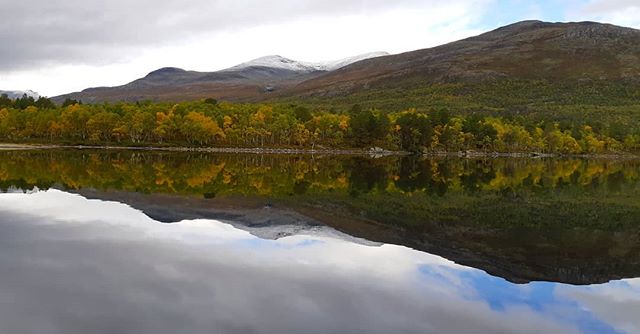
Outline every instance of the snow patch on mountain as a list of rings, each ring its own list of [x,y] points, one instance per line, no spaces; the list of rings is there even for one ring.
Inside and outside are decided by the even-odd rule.
[[[306,63],[300,62],[293,60],[277,55],[272,55],[259,58],[237,65],[228,70],[241,70],[252,67],[264,67],[280,69],[293,71],[298,72],[312,72],[318,70]]]
[[[252,67],[264,67],[273,68],[305,73],[320,71],[332,71],[346,66],[356,62],[372,58],[389,55],[387,52],[373,52],[338,60],[325,62],[306,62],[293,60],[277,55],[268,56],[255,59],[238,65],[228,69],[230,71],[237,71]]]
[[[41,96],[38,93],[31,90],[22,91],[14,90],[8,91],[0,90],[0,95],[6,94],[10,99],[15,99],[23,97],[25,94],[30,97],[34,97],[32,98],[37,99]]]
[[[339,60],[322,63],[317,63],[316,66],[323,68],[327,71],[332,71],[349,65],[363,60],[385,56],[391,55],[386,52],[372,52],[368,53],[359,55]]]

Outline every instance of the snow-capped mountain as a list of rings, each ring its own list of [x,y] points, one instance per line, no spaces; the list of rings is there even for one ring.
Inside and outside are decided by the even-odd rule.
[[[325,62],[310,62],[298,61],[290,59],[277,55],[268,56],[255,59],[235,66],[227,70],[240,70],[252,67],[261,67],[274,68],[306,73],[320,71],[332,71],[359,61],[377,57],[389,55],[387,52],[372,52],[338,60]]]
[[[0,90],[0,95],[6,94],[10,99],[15,99],[20,98],[25,94],[30,97],[34,97],[32,98],[37,99],[41,96],[36,92],[32,91],[33,90],[20,91],[14,90],[16,91],[8,91]]]
[[[272,55],[259,58],[243,63],[227,69],[227,71],[235,71],[242,70],[253,67],[262,67],[280,69],[292,71],[297,72],[313,72],[319,70],[313,66],[313,64],[293,60],[277,55]]]
[[[246,62],[227,69],[213,72],[205,72],[189,71],[172,67],[166,67],[151,72],[146,76],[121,86],[113,87],[99,87],[86,89],[82,91],[59,96],[52,98],[57,103],[62,103],[67,97],[89,103],[108,101],[129,101],[152,100],[176,101],[189,100],[211,97],[232,101],[253,100],[260,99],[301,83],[308,80],[321,76],[359,61],[389,55],[385,52],[373,52],[334,61],[322,62],[310,62],[298,61],[275,55],[263,57]]]

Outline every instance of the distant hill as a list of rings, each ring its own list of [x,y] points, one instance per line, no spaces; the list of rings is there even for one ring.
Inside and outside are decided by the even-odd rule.
[[[18,90],[0,90],[0,95],[6,95],[11,99],[15,99],[23,97],[25,94],[30,97],[34,97],[32,98],[37,99],[41,96],[38,93],[31,90],[22,91]]]
[[[215,72],[199,72],[170,67],[159,69],[150,73],[145,77],[124,85],[116,87],[105,87],[91,88],[78,92],[56,97],[52,99],[59,103],[68,98],[79,100],[88,103],[107,101],[136,101],[143,100],[166,101],[179,101],[210,97],[231,100],[252,100],[268,98],[271,93],[339,68],[364,59],[386,55],[384,52],[376,52],[340,60],[322,63],[312,63],[296,61],[279,56],[269,56],[260,58],[223,70]]]

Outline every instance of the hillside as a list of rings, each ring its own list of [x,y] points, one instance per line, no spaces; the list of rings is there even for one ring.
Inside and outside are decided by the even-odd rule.
[[[503,79],[563,81],[571,80],[580,82],[599,81],[617,81],[621,80],[637,82],[640,78],[640,31],[633,29],[591,22],[569,23],[549,23],[537,21],[523,21],[474,37],[433,48],[361,61],[333,72],[305,81],[288,91],[286,95],[317,96],[331,96],[351,94],[374,88],[393,88],[400,87],[415,88],[426,85],[448,83],[476,83]]]

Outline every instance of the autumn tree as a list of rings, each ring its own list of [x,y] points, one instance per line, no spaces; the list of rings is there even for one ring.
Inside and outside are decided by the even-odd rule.
[[[188,142],[192,144],[207,145],[219,139],[223,139],[225,135],[216,122],[208,116],[198,112],[189,112],[184,118],[180,128],[181,132]]]

